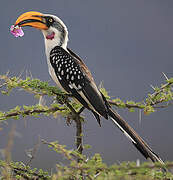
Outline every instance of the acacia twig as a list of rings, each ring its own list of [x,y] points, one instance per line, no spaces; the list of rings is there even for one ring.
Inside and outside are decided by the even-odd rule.
[[[142,109],[144,108],[139,105],[136,105],[132,104],[124,103],[124,106],[127,108],[135,108]],[[121,103],[115,102],[111,100],[107,100],[110,105],[114,105],[118,107],[122,104]]]
[[[37,153],[40,146],[40,137],[39,135],[38,142],[38,143],[34,145],[34,147],[32,149],[26,150],[26,154],[28,155],[29,159],[27,163],[26,162],[26,166],[30,165],[32,161],[36,156]]]
[[[31,115],[36,113],[38,114],[42,113],[46,113],[50,112],[48,113],[53,113],[57,111],[61,111],[65,110],[64,108],[52,107],[51,107],[47,109],[46,110],[42,109],[25,110],[22,110],[9,113],[4,114],[4,116],[0,117],[0,121],[1,120],[8,118],[12,118],[20,115],[24,116],[27,115]]]

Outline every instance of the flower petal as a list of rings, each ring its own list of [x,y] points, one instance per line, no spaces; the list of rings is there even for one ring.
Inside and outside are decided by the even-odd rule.
[[[22,37],[24,34],[24,33],[21,27],[13,25],[10,27],[10,32],[16,37],[20,37],[18,36]]]

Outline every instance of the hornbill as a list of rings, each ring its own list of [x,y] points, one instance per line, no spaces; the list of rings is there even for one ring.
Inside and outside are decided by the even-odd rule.
[[[86,108],[92,112],[100,125],[100,116],[112,120],[115,125],[122,131],[125,136],[129,138],[132,143],[143,155],[146,159],[150,159],[154,162],[159,162],[163,164],[163,162],[159,156],[155,153],[152,150],[140,136],[135,132],[133,128],[129,126],[127,122],[115,111],[111,107],[102,93],[100,92],[95,83],[91,73],[80,57],[67,47],[68,39],[68,33],[67,28],[63,22],[57,17],[53,15],[47,14],[43,14],[39,12],[30,11],[23,14],[19,16],[15,23],[15,26],[23,27],[24,26],[30,26],[39,29],[43,34],[45,42],[45,49],[46,53],[49,72],[52,78],[59,87],[64,91],[71,94],[75,98]]]

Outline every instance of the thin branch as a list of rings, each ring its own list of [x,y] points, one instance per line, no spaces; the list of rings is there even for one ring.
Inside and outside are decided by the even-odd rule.
[[[163,90],[173,84],[172,82],[169,82],[161,86],[159,91],[155,92],[152,94],[151,93],[152,98],[156,97],[158,95],[162,92],[163,92]]]
[[[39,179],[46,180],[50,179],[50,177],[42,175],[40,175],[40,174],[36,172],[32,172],[28,170],[23,168],[19,168],[13,167],[11,166],[12,169],[16,174],[21,176],[27,180],[38,180]],[[35,177],[30,177],[27,175],[31,175]]]
[[[4,87],[4,86],[8,84],[6,83],[4,83],[0,85],[0,88]]]
[[[144,108],[139,105],[136,105],[132,104],[124,103],[125,107],[128,108],[135,108],[142,109]],[[114,105],[118,107],[122,104],[121,103],[115,102],[111,100],[106,100],[108,101],[110,105]]]
[[[83,141],[82,128],[82,124],[80,118],[77,118],[75,122],[76,122],[76,131],[77,129],[76,134],[76,143],[77,149],[80,154],[82,154],[83,150]]]
[[[63,154],[66,158],[67,159],[71,161],[75,161],[74,160],[69,153],[68,150],[65,149],[62,145],[56,144],[56,145],[53,143],[47,142],[46,140],[42,139],[41,138],[41,142],[44,144],[48,145],[53,148],[54,148],[59,151],[63,153]]]
[[[80,116],[80,113],[76,112],[75,110],[68,101],[67,99],[65,102],[65,103],[67,106],[71,111],[74,115],[75,117],[72,119],[75,121],[76,125],[76,144],[77,150],[81,155],[83,151],[83,143],[82,128],[82,124]]]
[[[38,114],[42,113],[46,113],[50,112],[48,113],[53,113],[57,111],[61,111],[65,110],[65,108],[51,107],[47,109],[46,110],[42,109],[25,110],[22,110],[14,112],[4,114],[4,116],[0,117],[0,121],[1,120],[9,118],[12,118],[20,115],[24,116],[27,115],[31,115],[36,113]]]
[[[39,135],[38,142],[38,143],[34,145],[34,147],[32,149],[26,150],[26,153],[29,158],[29,160],[26,164],[26,166],[30,165],[32,161],[36,156],[37,153],[40,146],[40,141],[41,143],[40,137]]]
[[[157,105],[159,106],[152,106],[155,108],[166,108],[173,105],[173,103],[170,102],[164,105],[159,105],[161,106]]]
[[[18,83],[17,86],[27,91],[35,94],[40,96],[45,95],[47,95],[51,93],[53,95],[63,96],[64,98],[73,97],[71,94],[65,94],[61,92],[58,92],[56,87],[52,87],[50,90],[49,86],[45,86],[41,84],[44,83],[38,80],[37,79],[38,83],[36,83],[36,87],[32,85],[35,81],[34,79],[32,80],[29,79],[26,83],[28,85],[24,85],[26,84],[22,82],[26,81],[19,78],[9,78],[8,76],[4,75],[5,76],[0,76],[0,79],[5,81],[6,85],[16,83]],[[172,85],[173,83],[171,80],[170,82],[169,82],[165,84],[160,87],[160,90],[156,91],[156,88],[153,87],[153,89],[157,92],[154,92],[151,96],[150,101],[151,99],[151,104],[148,104],[152,106],[153,106],[157,104],[161,103],[168,100],[162,99],[155,101],[157,102],[152,102],[152,98],[153,99],[162,92],[168,87]],[[142,103],[140,104],[136,103],[132,104],[128,103],[123,103],[123,107],[129,108],[129,109],[133,108],[144,109],[145,105]],[[111,105],[120,106],[121,106],[121,103],[109,100],[108,100]],[[31,87],[30,85],[31,83]]]

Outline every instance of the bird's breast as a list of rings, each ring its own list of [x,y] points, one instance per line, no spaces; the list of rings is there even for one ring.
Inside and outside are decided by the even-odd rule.
[[[49,59],[47,60],[49,73],[51,77],[57,85],[62,91],[67,92],[65,90],[61,85],[55,73],[55,71],[51,64]]]

